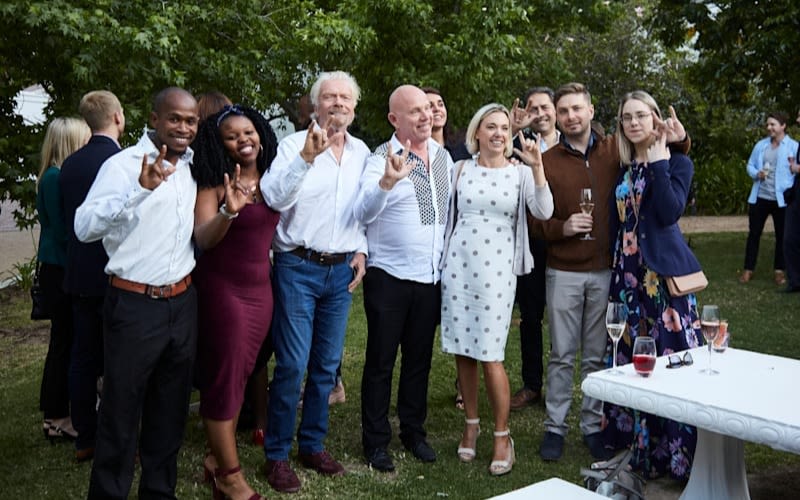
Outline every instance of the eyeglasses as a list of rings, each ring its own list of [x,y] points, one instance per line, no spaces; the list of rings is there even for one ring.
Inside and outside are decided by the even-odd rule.
[[[682,366],[689,366],[693,364],[693,358],[689,352],[685,352],[682,358],[677,354],[669,355],[668,360],[667,368],[678,368]]]
[[[633,114],[623,114],[620,119],[621,119],[622,123],[628,125],[633,122],[634,118],[638,123],[642,123],[645,120],[652,117],[652,112],[640,112]]]

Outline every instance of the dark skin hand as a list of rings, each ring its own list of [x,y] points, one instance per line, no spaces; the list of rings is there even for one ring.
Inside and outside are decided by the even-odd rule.
[[[154,190],[171,175],[176,171],[176,166],[171,164],[167,167],[163,166],[167,151],[167,145],[161,145],[160,152],[152,164],[147,162],[148,156],[144,155],[142,162],[142,169],[139,178],[139,182],[142,187],[149,190]]]

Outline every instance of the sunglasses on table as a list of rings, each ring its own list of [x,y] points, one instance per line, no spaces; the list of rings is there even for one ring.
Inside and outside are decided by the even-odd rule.
[[[668,361],[667,368],[678,368],[682,366],[689,366],[693,364],[693,359],[690,353],[687,350],[682,357],[678,354],[673,354],[668,356]]]

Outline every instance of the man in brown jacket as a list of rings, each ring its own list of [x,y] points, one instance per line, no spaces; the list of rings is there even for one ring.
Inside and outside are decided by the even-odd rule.
[[[572,399],[574,361],[581,346],[581,380],[589,373],[603,369],[603,358],[606,347],[605,312],[608,299],[611,259],[609,236],[609,215],[610,199],[619,173],[620,159],[615,136],[602,137],[592,132],[591,125],[594,113],[590,94],[581,83],[571,83],[562,86],[556,91],[554,100],[557,118],[562,134],[560,143],[543,154],[543,165],[554,199],[554,214],[548,221],[534,220],[532,226],[534,236],[547,240],[546,296],[551,340],[551,351],[547,374],[545,434],[540,449],[540,454],[544,460],[554,461],[560,459],[567,430],[566,419]],[[602,401],[584,396],[580,418],[580,429],[593,457],[600,459],[608,458],[610,452],[604,448],[600,433]],[[676,120],[662,125],[666,127],[669,142],[681,141],[679,148],[689,150],[682,125]],[[580,213],[581,189],[591,188],[595,205],[592,215]],[[587,232],[594,239],[581,239]]]

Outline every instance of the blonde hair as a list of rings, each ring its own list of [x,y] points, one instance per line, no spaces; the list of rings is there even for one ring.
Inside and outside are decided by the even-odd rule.
[[[631,141],[625,137],[624,132],[621,125],[622,121],[622,111],[626,103],[630,100],[637,100],[643,103],[647,106],[655,113],[657,117],[661,118],[661,113],[657,103],[651,95],[641,90],[637,90],[624,94],[620,100],[617,116],[620,126],[618,126],[616,132],[618,149],[622,165],[627,167],[633,162],[634,147]]]
[[[502,112],[508,117],[510,122],[510,112],[504,105],[496,103],[490,103],[480,108],[475,114],[471,120],[467,129],[466,136],[466,147],[469,153],[473,155],[479,152],[479,145],[476,139],[476,133],[482,122],[487,116],[495,112]],[[507,137],[505,152],[505,157],[510,157],[513,151],[513,140],[510,125],[509,127]]]
[[[114,94],[108,91],[102,90],[88,92],[82,98],[79,105],[79,112],[91,130],[96,131],[104,129],[113,123],[115,113],[122,110],[120,102]]]
[[[64,160],[75,151],[84,146],[92,134],[86,122],[82,118],[60,117],[52,120],[47,129],[40,155],[40,168],[37,180],[37,186],[46,170],[51,166],[60,167]]]

